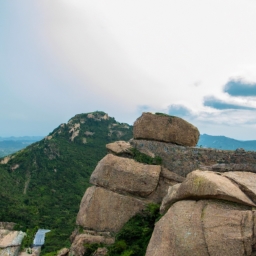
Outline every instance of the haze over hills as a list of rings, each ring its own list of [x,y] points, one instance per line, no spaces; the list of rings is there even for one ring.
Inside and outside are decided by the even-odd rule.
[[[205,134],[201,134],[198,142],[197,146],[205,148],[212,148],[226,150],[235,150],[238,148],[242,148],[247,151],[256,151],[256,140],[247,141],[243,141],[237,140],[223,136],[214,136]]]
[[[16,137],[13,136],[9,137],[0,137],[0,157],[3,157],[18,151],[26,147],[31,144],[40,140],[43,139],[43,136],[28,136]]]
[[[197,145],[199,147],[208,148],[212,148],[226,150],[235,150],[238,148],[242,148],[247,151],[256,151],[256,140],[246,141],[242,141],[223,136],[216,136],[205,134],[201,134]],[[40,140],[44,138],[43,136],[31,136],[15,137],[11,136],[13,137],[0,137],[0,157],[3,157],[16,152],[26,147],[31,144]]]
[[[89,178],[97,163],[102,157],[106,155],[106,144],[118,140],[128,140],[132,138],[132,127],[127,124],[117,122],[114,118],[110,117],[105,112],[94,112],[86,114],[79,114],[70,119],[67,124],[62,124],[41,141],[33,143],[24,149],[0,160],[0,178],[1,182],[0,191],[0,220],[14,222],[18,224],[20,229],[24,230],[36,227],[51,229],[46,250],[53,251],[62,247],[69,242],[68,238],[74,229],[75,221],[81,199],[86,189],[89,185]]]

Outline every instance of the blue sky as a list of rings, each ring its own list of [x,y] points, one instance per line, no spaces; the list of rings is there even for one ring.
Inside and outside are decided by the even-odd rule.
[[[61,123],[66,122],[75,114],[101,110],[116,118],[118,121],[132,124],[143,111],[156,112],[163,112],[182,117],[197,126],[201,132],[213,135],[223,135],[243,140],[256,140],[256,2],[251,0],[179,0],[162,0],[158,1],[144,0],[131,1],[117,0],[101,1],[65,0],[23,1],[12,0],[0,2],[0,82],[1,86],[0,101],[0,136],[46,135]]]

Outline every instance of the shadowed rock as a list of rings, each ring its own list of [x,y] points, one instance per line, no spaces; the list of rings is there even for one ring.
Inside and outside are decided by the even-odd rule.
[[[82,200],[80,205],[80,209],[77,218],[76,223],[86,229],[97,231],[109,231],[114,233],[118,232],[125,223],[132,217],[137,213],[141,211],[145,207],[145,203],[138,199],[129,196],[121,195],[105,189],[98,187],[93,186],[93,187],[88,188]]]
[[[161,205],[160,209],[160,213],[163,214],[169,209],[173,202],[173,200],[171,199],[177,198],[177,192],[179,189],[181,184],[177,183],[179,184],[176,184],[172,186],[170,186],[166,195],[163,199]]]

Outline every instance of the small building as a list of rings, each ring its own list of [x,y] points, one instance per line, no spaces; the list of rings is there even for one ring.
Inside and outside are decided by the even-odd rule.
[[[43,229],[39,229],[35,235],[33,242],[33,247],[40,246],[42,246],[44,244],[45,240],[45,234],[51,231],[49,230]]]

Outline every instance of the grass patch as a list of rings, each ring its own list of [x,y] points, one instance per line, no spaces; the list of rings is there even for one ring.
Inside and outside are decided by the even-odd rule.
[[[133,148],[130,150],[132,154],[134,160],[141,163],[153,165],[161,165],[162,163],[162,158],[158,156],[154,157],[154,158],[149,156],[145,154],[140,152],[138,149],[134,148]]]

